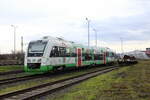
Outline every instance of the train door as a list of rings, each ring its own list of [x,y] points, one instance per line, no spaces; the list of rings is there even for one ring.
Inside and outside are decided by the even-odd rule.
[[[77,48],[77,66],[81,66],[82,64],[82,49],[81,48]]]

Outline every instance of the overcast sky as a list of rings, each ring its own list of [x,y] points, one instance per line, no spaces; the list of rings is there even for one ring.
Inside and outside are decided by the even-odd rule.
[[[86,16],[90,21],[90,41],[91,45],[95,46],[95,33],[93,30],[93,28],[97,30],[98,38],[98,46],[108,47],[118,52],[121,52],[121,43],[120,38],[124,39],[123,40],[123,47],[124,51],[131,51],[136,49],[143,50],[147,47],[150,47],[150,6],[150,0],[0,0],[0,35],[1,33],[0,40],[0,53],[7,53],[13,51],[13,27],[11,27],[12,24],[17,26],[17,30],[16,34],[17,38],[17,50],[20,50],[21,44],[21,36],[25,37],[24,38],[24,45],[26,46],[29,41],[33,40],[38,39],[44,36],[62,37],[65,39],[73,41],[87,45],[87,25]]]

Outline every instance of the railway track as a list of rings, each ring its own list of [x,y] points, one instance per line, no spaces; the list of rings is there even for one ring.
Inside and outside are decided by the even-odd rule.
[[[63,71],[61,72],[57,72],[49,74],[50,73],[40,74],[36,75],[38,74],[25,76],[20,77],[16,77],[4,79],[0,80],[0,86],[5,85],[6,85],[14,83],[28,80],[40,78],[43,78],[47,76],[48,77],[50,77],[63,74],[66,73],[68,73],[67,71]],[[74,71],[78,71],[76,70],[69,70],[69,73],[73,72]],[[16,72],[16,74],[17,74],[17,73]]]
[[[25,71],[21,70],[16,70],[14,71],[2,72],[0,72],[0,75],[5,75],[14,74],[23,73]]]
[[[68,73],[67,71],[63,71],[61,72],[57,72],[49,74],[50,73],[40,74],[36,75],[38,74],[25,76],[20,77],[16,77],[4,79],[0,80],[0,86],[5,85],[6,85],[18,82],[25,81],[33,79],[41,78],[45,78],[46,76],[49,77],[50,77],[63,74]],[[70,73],[78,70],[69,70],[69,74]],[[17,74],[17,73],[16,72],[16,74]]]
[[[49,94],[54,92],[63,88],[68,87],[72,85],[83,81],[96,76],[104,73],[109,72],[118,68],[119,67],[110,67],[108,68],[102,69],[95,71],[89,72],[85,74],[80,75],[68,78],[56,81],[48,83],[45,83],[40,85],[25,89],[16,91],[14,92],[12,92],[5,94],[0,95],[0,99],[3,100],[29,100],[34,99],[38,97],[40,97],[49,93]]]
[[[19,77],[11,78],[0,80],[0,85],[5,85],[15,83],[17,82],[29,80],[37,78],[45,77],[45,74],[41,75],[32,75]]]

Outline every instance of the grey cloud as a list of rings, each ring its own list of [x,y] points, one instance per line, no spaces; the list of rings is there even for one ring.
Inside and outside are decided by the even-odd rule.
[[[137,16],[133,16],[125,18],[120,18],[114,17],[116,18],[111,18],[110,20],[101,22],[92,22],[95,24],[93,25],[97,30],[103,41],[104,40],[108,42],[115,41],[116,41],[120,39],[120,37],[124,37],[125,39],[129,41],[134,40],[148,40],[150,36],[150,20],[147,20],[150,18],[150,14],[148,10],[147,13],[142,14]],[[137,35],[136,33],[134,34],[132,34],[128,31],[135,31],[135,32],[139,30],[141,30],[141,35]],[[92,34],[93,36],[91,37],[94,37],[94,34]]]

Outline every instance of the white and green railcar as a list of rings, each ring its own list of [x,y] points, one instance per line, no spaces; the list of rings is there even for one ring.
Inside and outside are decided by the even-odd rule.
[[[54,70],[61,70],[67,68],[76,67],[80,67],[88,65],[104,64],[111,63],[115,61],[115,53],[113,52],[108,48],[89,48],[80,44],[77,44],[73,42],[62,40],[64,39],[59,38],[47,37],[43,37],[42,39],[34,41],[32,41],[29,43],[27,51],[25,57],[25,66],[24,68],[26,72],[39,73],[43,73]]]

